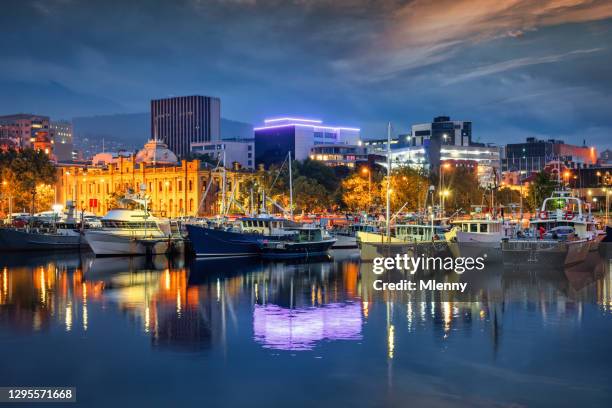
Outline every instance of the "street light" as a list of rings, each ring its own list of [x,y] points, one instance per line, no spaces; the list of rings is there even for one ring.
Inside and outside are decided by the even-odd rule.
[[[368,211],[370,210],[372,205],[371,196],[371,172],[368,167],[363,167],[362,170],[362,174],[368,174]]]

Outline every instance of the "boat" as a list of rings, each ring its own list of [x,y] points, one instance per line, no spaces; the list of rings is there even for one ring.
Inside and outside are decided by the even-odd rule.
[[[502,261],[501,246],[502,239],[512,237],[517,227],[516,223],[496,218],[486,217],[472,217],[468,219],[462,219],[451,221],[452,229],[446,233],[446,238],[449,243],[449,248],[454,257],[469,257],[473,258],[482,257],[486,258],[488,263]]]
[[[7,227],[0,228],[0,251],[48,251],[81,249],[88,246],[83,236],[79,223],[76,222],[73,215],[74,209],[69,203],[70,211],[66,217],[61,214],[57,213],[52,217],[47,216],[41,217],[28,217],[27,220]]]
[[[124,207],[110,210],[101,220],[102,228],[85,230],[85,237],[90,247],[96,255],[134,255],[161,254],[167,252],[171,241],[171,232],[169,222],[165,219],[154,217],[147,209],[147,199],[131,195],[126,195],[120,202]]]
[[[333,249],[358,248],[357,239],[357,234],[360,232],[377,233],[379,230],[377,226],[369,223],[355,223],[351,224],[344,228],[340,228],[332,230],[332,234],[336,239],[336,243],[331,247]]]
[[[325,229],[316,227],[305,226],[303,227],[286,228],[284,231],[288,234],[281,240],[275,240],[263,239],[258,242],[259,251],[262,257],[267,258],[305,258],[323,255],[329,251],[336,241]]]
[[[585,260],[591,247],[592,242],[597,240],[597,236],[594,220],[590,213],[584,213],[582,201],[578,198],[571,195],[569,191],[553,191],[550,197],[546,198],[534,218],[530,220],[530,230],[525,234],[519,231],[514,238],[503,238],[501,244],[504,263],[536,265],[546,267],[565,266],[574,265]]]
[[[230,223],[191,223],[185,225],[188,233],[188,237],[195,253],[199,257],[255,256],[260,255],[259,242],[263,239],[268,239],[274,241],[283,239],[287,234],[284,228],[286,220],[265,215],[260,217],[241,217]]]

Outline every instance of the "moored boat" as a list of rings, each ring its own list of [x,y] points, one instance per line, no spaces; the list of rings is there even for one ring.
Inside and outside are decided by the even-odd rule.
[[[263,239],[258,242],[259,252],[265,258],[306,258],[314,256],[318,256],[326,254],[336,241],[325,229],[306,226],[302,227],[287,228],[285,231],[288,233],[282,240],[275,240]]]

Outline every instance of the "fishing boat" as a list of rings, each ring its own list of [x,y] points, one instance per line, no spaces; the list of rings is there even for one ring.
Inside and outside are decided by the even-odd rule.
[[[263,239],[258,242],[259,251],[262,257],[267,258],[305,258],[323,255],[327,253],[336,241],[326,230],[318,227],[305,226],[303,227],[285,228],[286,236],[281,240],[275,240]]]
[[[537,265],[547,267],[574,265],[585,260],[591,247],[591,243],[596,240],[596,235],[595,223],[591,214],[583,212],[583,201],[564,190],[552,192],[551,197],[546,198],[534,217],[530,222],[530,230],[526,235],[521,232],[511,239],[503,239],[501,244],[504,263]]]
[[[357,235],[361,232],[374,233],[374,234],[378,233],[379,229],[376,225],[369,223],[363,223],[359,222],[359,223],[350,224],[344,228],[339,228],[332,231],[332,235],[336,238],[336,242],[333,246],[332,249],[356,248],[358,247],[357,240]]]
[[[230,223],[193,223],[185,225],[192,246],[196,256],[201,257],[253,256],[259,255],[259,242],[263,239],[268,239],[274,241],[283,239],[289,233],[284,230],[286,220],[269,216],[259,217],[241,217]]]
[[[149,213],[147,206],[148,200],[145,198],[127,194],[119,203],[124,207],[110,210],[101,220],[102,228],[86,230],[85,235],[87,242],[96,255],[135,255],[158,254],[167,253],[170,241],[171,232],[168,220],[156,217]]]
[[[449,248],[454,257],[486,257],[488,263],[501,261],[501,243],[502,239],[512,237],[518,227],[516,223],[492,217],[485,216],[483,217],[472,217],[468,219],[455,220],[451,222],[452,227],[450,231],[446,233],[446,238],[449,243]]]
[[[69,204],[69,213],[65,216],[56,212],[52,217],[47,216],[43,217],[30,217],[25,221],[16,225],[0,228],[0,251],[43,251],[72,250],[87,247],[87,244],[84,238],[79,224],[74,218],[74,208]]]

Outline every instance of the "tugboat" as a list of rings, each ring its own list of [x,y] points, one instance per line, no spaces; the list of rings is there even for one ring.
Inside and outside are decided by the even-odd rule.
[[[63,220],[58,212],[51,218],[30,217],[27,221],[22,223],[17,228],[13,225],[10,227],[0,228],[0,251],[43,251],[72,250],[86,247],[87,245],[79,225],[74,218],[74,207],[70,201],[68,204],[68,216]]]
[[[262,257],[267,258],[305,258],[324,255],[329,251],[336,241],[325,229],[308,226],[303,227],[287,228],[285,230],[287,234],[283,240],[273,240],[263,239],[258,242],[259,251]]]
[[[524,264],[548,267],[573,265],[584,261],[588,254],[591,244],[596,238],[595,223],[591,215],[583,213],[582,202],[579,198],[570,195],[569,191],[554,191],[550,197],[545,199],[535,218],[530,221],[531,231],[526,235],[520,232],[516,238],[502,240],[502,252],[504,264]]]
[[[147,208],[148,200],[128,193],[120,202],[123,208],[112,209],[101,220],[102,228],[85,230],[85,237],[91,248],[96,255],[135,255],[162,254],[168,251],[171,234],[170,224],[167,220],[158,218],[149,213]]]

